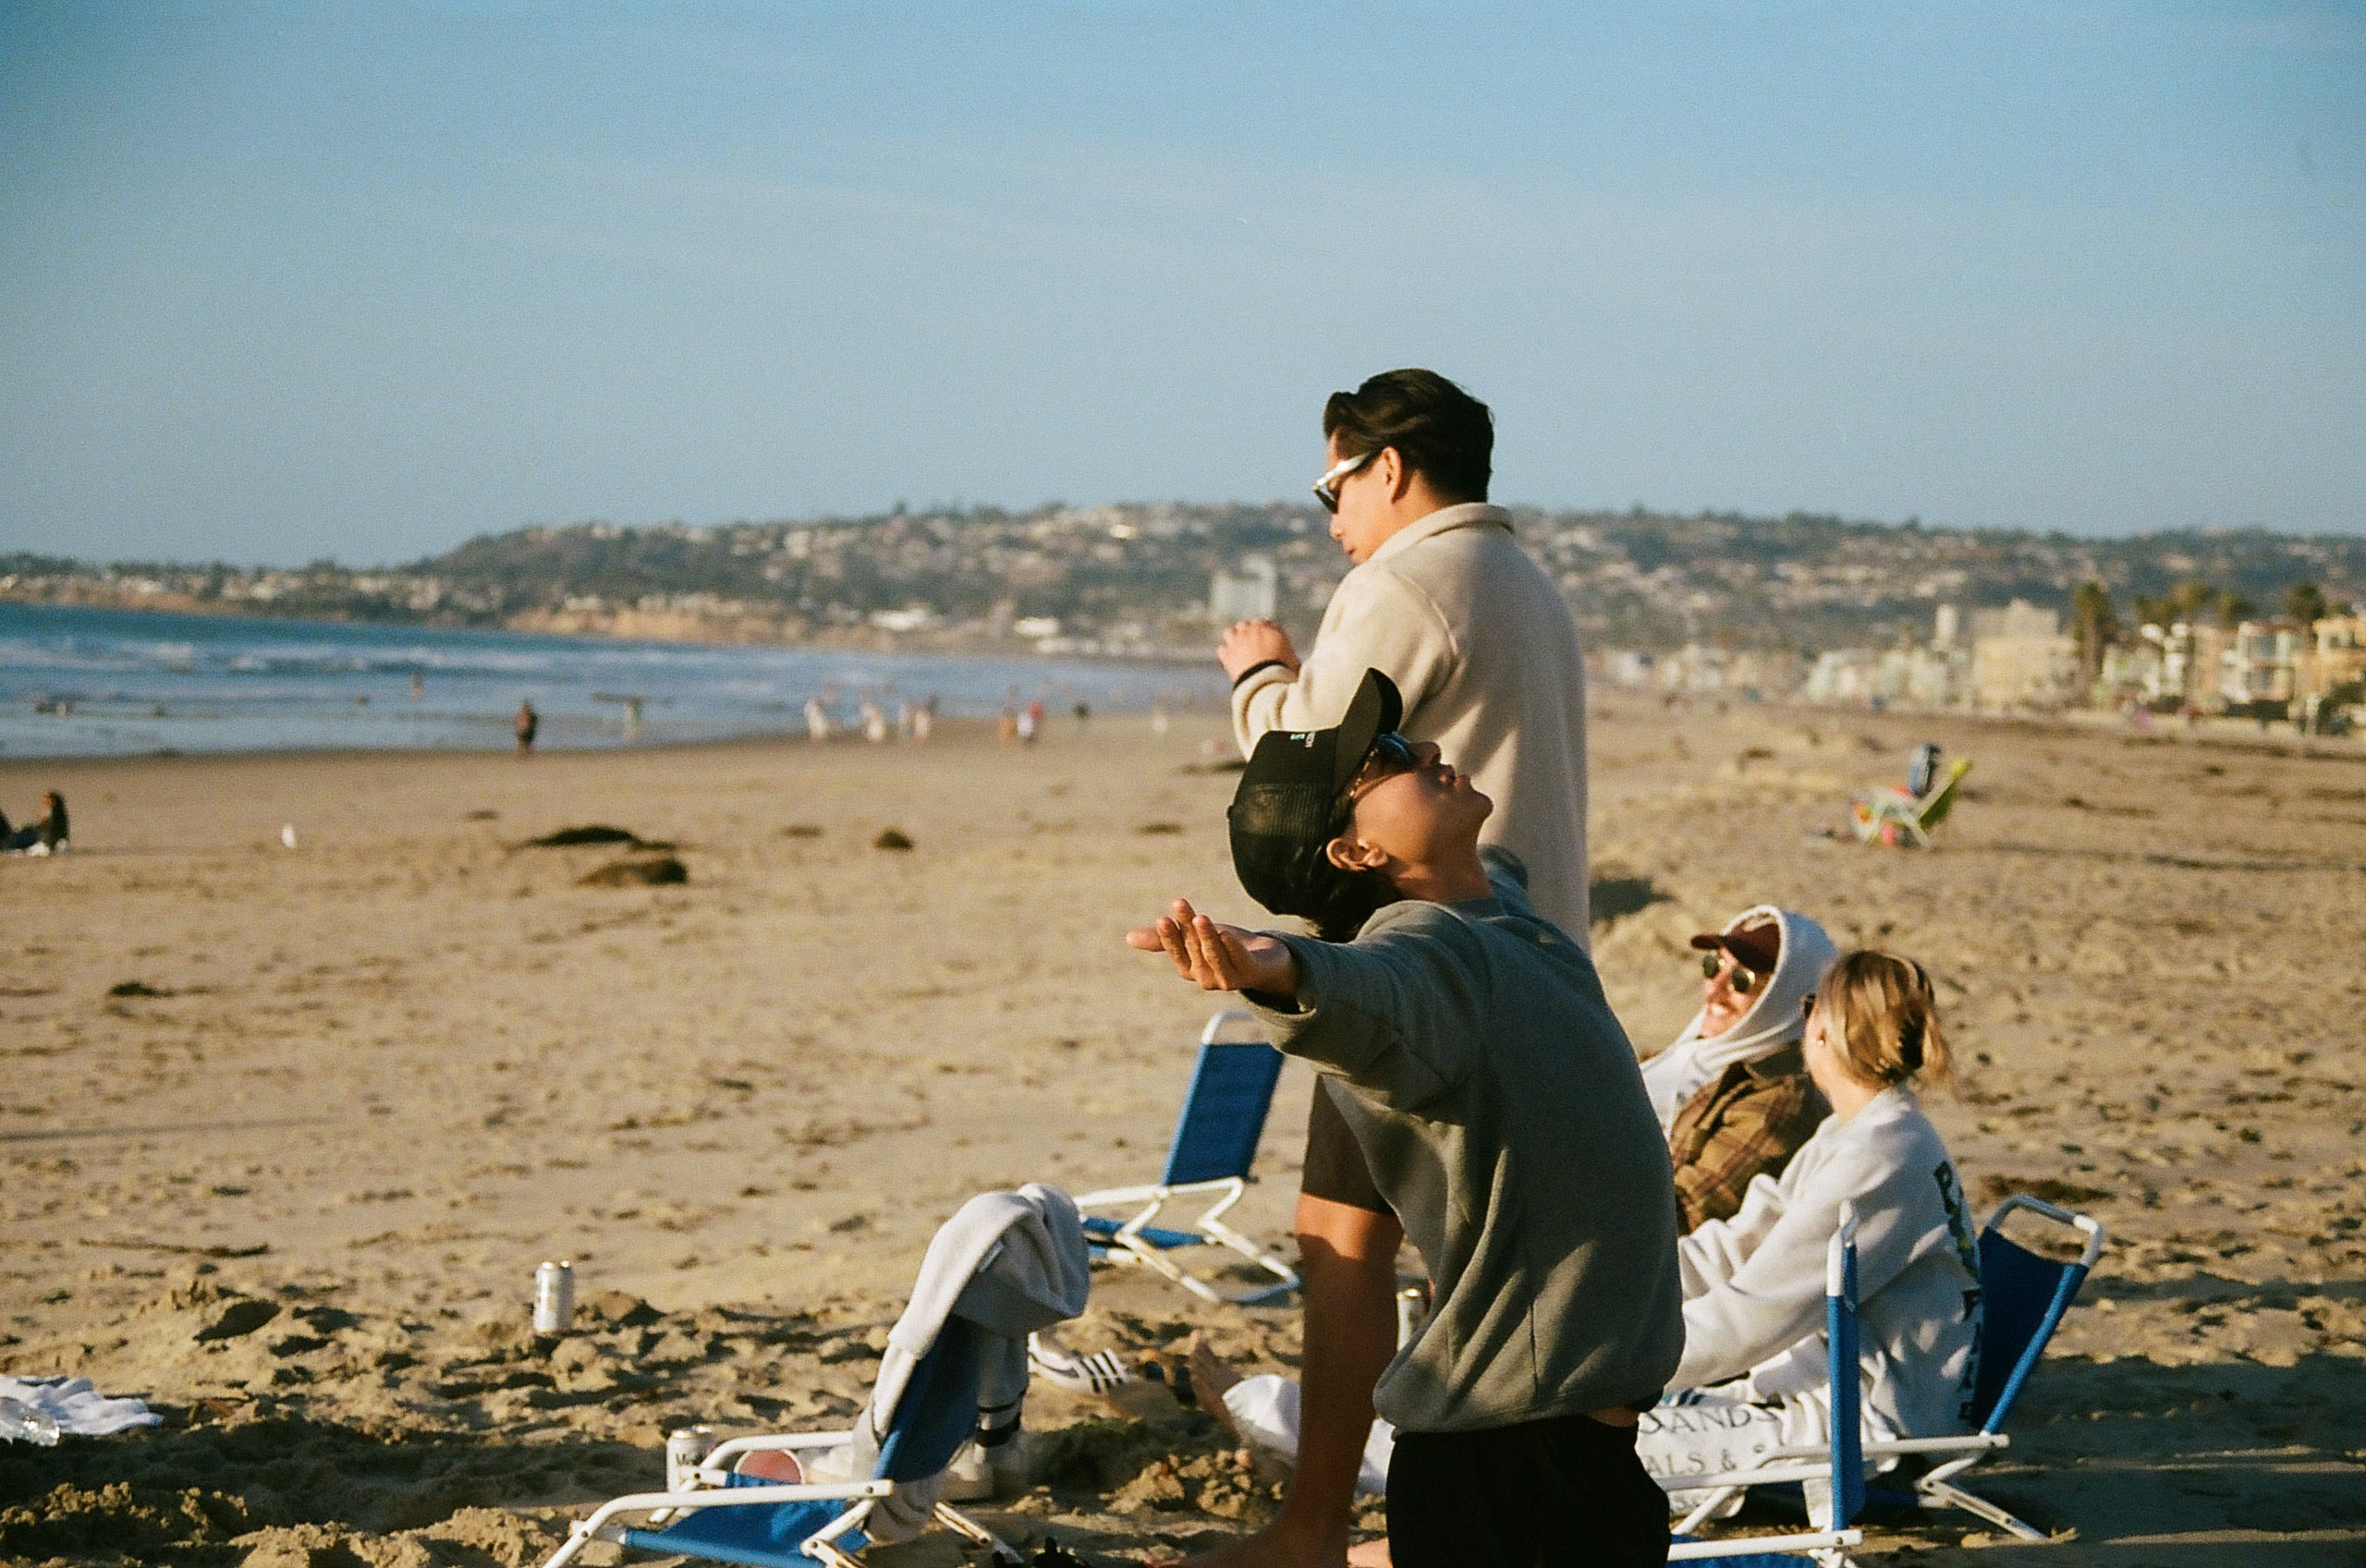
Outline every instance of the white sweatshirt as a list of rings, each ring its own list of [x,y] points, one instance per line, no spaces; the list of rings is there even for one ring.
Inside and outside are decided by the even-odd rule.
[[[1230,710],[1244,758],[1265,732],[1313,730],[1339,723],[1368,667],[1388,674],[1404,698],[1402,730],[1411,739],[1433,741],[1496,806],[1482,832],[1482,842],[1509,848],[1525,863],[1533,906],[1582,947],[1588,942],[1586,675],[1576,623],[1557,586],[1514,538],[1509,513],[1471,502],[1441,508],[1390,537],[1339,583],[1298,675],[1277,665],[1250,674],[1235,688]]]
[[[1788,1442],[1818,1441],[1825,1431],[1823,1300],[1825,1254],[1844,1201],[1854,1202],[1859,1217],[1860,1313],[1866,1431],[1877,1439],[1952,1435],[1970,1430],[1981,1320],[1977,1252],[1957,1172],[1942,1142],[1908,1088],[1887,1088],[1850,1120],[1827,1119],[1777,1178],[1755,1177],[1733,1219],[1709,1222],[1678,1240],[1687,1343],[1672,1386],[1702,1387],[1747,1377],[1744,1396],[1786,1406]]]

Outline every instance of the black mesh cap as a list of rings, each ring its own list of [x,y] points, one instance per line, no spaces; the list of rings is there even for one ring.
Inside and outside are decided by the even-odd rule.
[[[1376,670],[1368,670],[1338,726],[1310,732],[1270,732],[1261,737],[1247,765],[1227,816],[1235,869],[1246,892],[1275,914],[1314,916],[1325,846],[1335,834],[1334,813],[1339,796],[1360,771],[1376,737],[1396,729],[1402,717],[1402,698],[1391,679]]]

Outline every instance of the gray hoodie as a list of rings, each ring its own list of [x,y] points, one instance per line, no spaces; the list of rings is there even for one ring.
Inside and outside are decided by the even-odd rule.
[[[1335,1097],[1376,1182],[1428,1267],[1434,1294],[1433,1316],[1381,1378],[1373,1401],[1378,1413],[1406,1431],[1468,1431],[1651,1401],[1665,1388],[1682,1349],[1683,1327],[1670,1162],[1629,1045],[1584,951],[1531,908],[1514,859],[1491,849],[1486,857],[1496,897],[1447,905],[1406,900],[1381,909],[1347,945],[1286,935],[1301,974],[1294,1008],[1261,1007],[1277,1047],[1335,1075]]]

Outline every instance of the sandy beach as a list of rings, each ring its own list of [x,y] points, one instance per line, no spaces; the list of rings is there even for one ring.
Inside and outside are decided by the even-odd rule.
[[[1209,1001],[1119,940],[1176,893],[1253,922],[1225,854],[1227,740],[1205,714],[1155,736],[1143,718],[1055,719],[1039,747],[1005,751],[987,728],[948,723],[927,747],[787,742],[592,754],[338,755],[0,763],[0,805],[20,816],[50,787],[72,804],[75,853],[1,862],[0,1372],[82,1375],[162,1412],[162,1428],[43,1450],[0,1444],[0,1562],[421,1565],[535,1562],[596,1500],[657,1483],[667,1428],[823,1424],[856,1409],[928,1235],[968,1194],[1036,1178],[1077,1189],[1154,1177]],[[1962,1096],[1930,1105],[1977,1199],[2031,1190],[2095,1213],[2113,1243],[1980,1489],[2062,1538],[2043,1548],[2000,1541],[1968,1515],[1872,1529],[1862,1554],[1934,1563],[2366,1563],[2365,1032],[2366,749],[1915,717],[1700,705],[1679,713],[1606,693],[1592,729],[1596,962],[1638,1047],[1665,1044],[1698,1001],[1688,936],[1757,901],[1808,910],[1844,943],[1888,945],[1931,966],[1968,1073]],[[1039,1488],[980,1516],[1112,1562],[1154,1561],[1253,1524],[1274,1495],[1196,1413],[1148,1424],[1038,1388]],[[1102,1274],[1077,1347],[1170,1345],[1204,1325],[1229,1355],[1270,1368],[1296,1359],[1296,1309],[1218,1310],[1137,1275]],[[1927,735],[1977,764],[1938,854],[1908,854],[1809,840]],[[1243,1227],[1285,1237],[1310,1077],[1287,1070]],[[575,1259],[583,1331],[538,1346],[526,1322],[535,1264]],[[519,847],[535,835],[606,823],[670,848]],[[673,885],[585,885],[601,867],[666,854],[688,873]],[[875,1554],[881,1563],[956,1562],[940,1538]]]

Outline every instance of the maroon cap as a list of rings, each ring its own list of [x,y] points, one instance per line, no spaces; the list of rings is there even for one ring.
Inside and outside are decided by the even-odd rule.
[[[1776,920],[1766,918],[1728,931],[1695,934],[1690,940],[1690,947],[1705,951],[1724,948],[1742,966],[1762,975],[1771,974],[1778,962],[1780,950],[1780,926]]]

